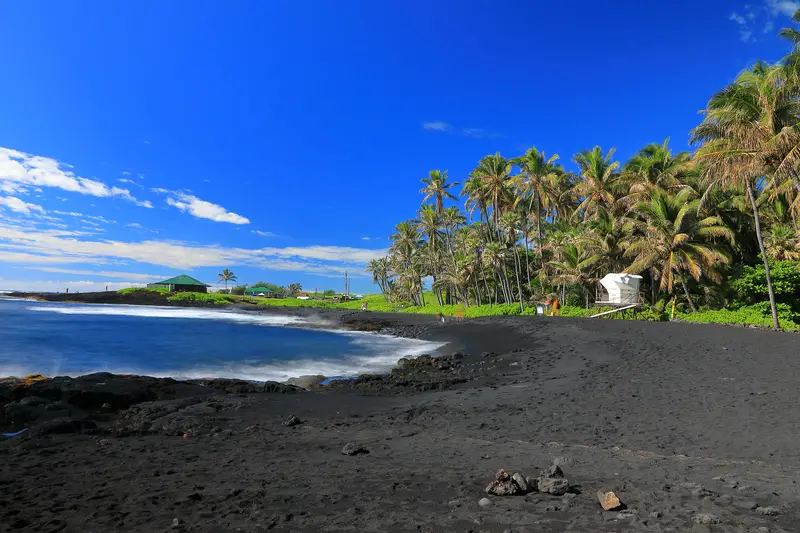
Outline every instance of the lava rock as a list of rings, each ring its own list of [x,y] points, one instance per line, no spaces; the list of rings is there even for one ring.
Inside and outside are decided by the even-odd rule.
[[[564,473],[558,465],[553,464],[546,470],[542,472],[541,477],[544,478],[564,478]]]
[[[281,424],[285,427],[291,427],[302,424],[303,422],[300,418],[293,414],[292,414],[287,417],[287,419]]]
[[[369,450],[365,447],[361,445],[350,442],[345,444],[341,451],[341,454],[351,456],[362,454],[368,454]]]
[[[493,502],[489,499],[484,497],[485,498],[480,499],[478,503],[480,507],[486,507],[491,505],[492,503]]]
[[[768,507],[757,507],[756,512],[762,515],[767,516],[776,516],[782,513],[781,509],[776,507],[766,506]]]
[[[512,481],[518,486],[523,493],[527,493],[530,492],[530,488],[525,477],[519,473],[515,473],[512,477]]]
[[[568,480],[563,478],[539,478],[538,487],[539,492],[552,494],[553,495],[560,496],[566,493],[569,487]]]
[[[59,434],[78,433],[92,429],[96,429],[96,423],[90,420],[78,420],[62,418],[47,421],[40,424],[31,429],[30,433],[34,436],[42,436],[50,434]]]

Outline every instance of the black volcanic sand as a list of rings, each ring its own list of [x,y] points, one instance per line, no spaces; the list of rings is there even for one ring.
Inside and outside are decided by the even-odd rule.
[[[800,408],[800,354],[797,335],[731,327],[554,318],[492,318],[440,324],[425,316],[291,310],[363,330],[377,329],[426,339],[452,341],[439,356],[405,363],[388,376],[365,376],[351,383],[309,391],[278,385],[220,381],[181,383],[150,378],[123,378],[101,374],[73,380],[59,378],[34,384],[0,384],[4,428],[30,427],[25,434],[0,441],[0,530],[48,532],[184,531],[479,532],[800,532]],[[502,497],[489,495],[490,506],[478,506],[497,468],[534,476],[555,462],[561,465],[571,489],[563,496],[538,493]],[[614,490],[628,509],[615,512],[602,511],[595,493]],[[370,453],[342,455],[346,442],[365,447]],[[292,414],[303,423],[283,425]]]

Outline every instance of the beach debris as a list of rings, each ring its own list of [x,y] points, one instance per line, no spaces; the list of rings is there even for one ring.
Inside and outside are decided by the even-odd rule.
[[[184,439],[188,439],[190,438],[190,434],[188,433],[184,433],[183,436]]]
[[[757,507],[756,512],[762,515],[767,516],[776,516],[782,513],[781,509],[776,507],[766,506],[768,507]]]
[[[107,439],[103,438],[98,441],[98,445],[104,447],[110,445],[110,441]]]
[[[180,525],[180,521],[177,517],[173,519],[171,527],[176,528]]]
[[[713,525],[721,523],[720,518],[713,514],[709,513],[699,513],[694,516],[693,521],[697,524]]]
[[[493,503],[492,502],[489,498],[483,497],[485,498],[480,499],[478,503],[480,507],[486,507],[491,505]]]
[[[624,506],[615,493],[610,491],[608,492],[598,491],[597,496],[600,504],[603,509],[607,511],[613,511],[621,509]]]
[[[108,410],[112,409],[112,405],[109,403],[107,402],[102,404],[102,409],[104,409]]]
[[[285,420],[284,421],[282,425],[286,427],[291,427],[302,424],[303,422],[300,418],[293,414],[292,414]]]
[[[547,493],[558,496],[564,495],[567,491],[569,487],[569,482],[564,477],[563,471],[561,469],[558,465],[551,465],[548,469],[542,472],[538,480],[537,487],[539,492]]]
[[[368,449],[362,445],[356,444],[351,442],[347,442],[344,446],[341,451],[342,454],[352,456],[360,454],[366,454],[370,453]]]
[[[657,511],[653,511],[649,513],[649,518],[653,518],[654,519],[659,518],[662,516],[661,512]]]
[[[27,430],[28,429],[23,429],[16,432],[9,433],[5,433],[1,434],[3,437],[14,437],[22,434],[26,432]]]

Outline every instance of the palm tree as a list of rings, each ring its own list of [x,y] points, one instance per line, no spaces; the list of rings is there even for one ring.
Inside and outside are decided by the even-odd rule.
[[[719,217],[713,216],[702,218],[698,217],[699,199],[690,200],[692,190],[682,190],[674,196],[660,190],[653,192],[649,202],[640,202],[632,210],[640,219],[633,221],[637,230],[627,243],[625,256],[634,259],[625,272],[637,273],[647,270],[655,271],[660,282],[660,290],[672,294],[675,278],[680,282],[692,311],[696,313],[696,307],[689,293],[684,274],[688,273],[697,281],[704,276],[717,282],[721,279],[716,266],[730,263],[730,255],[715,240],[723,239],[733,244],[734,235],[730,228],[723,225]]]
[[[618,190],[618,176],[616,172],[620,163],[612,161],[615,149],[611,148],[605,155],[599,146],[595,146],[593,150],[585,150],[576,155],[574,159],[579,168],[580,178],[572,190],[573,196],[580,202],[575,213],[581,213],[584,219],[594,218],[601,206],[611,210],[616,200],[616,194]]]
[[[780,328],[767,254],[765,248],[757,199],[757,189],[774,181],[775,174],[783,174],[794,166],[795,156],[785,149],[791,141],[800,109],[794,84],[787,83],[782,68],[759,62],[751,69],[741,73],[735,81],[714,95],[708,103],[703,122],[692,131],[692,141],[701,144],[695,157],[701,164],[702,177],[709,186],[704,196],[717,187],[739,187],[744,190],[753,212],[756,238],[765,268],[765,272],[774,328]]]
[[[444,198],[448,198],[454,200],[458,198],[448,191],[451,187],[457,186],[459,182],[447,182],[448,176],[448,171],[430,170],[428,178],[422,178],[422,182],[426,186],[419,191],[424,194],[423,203],[429,199],[434,197],[436,213],[441,214],[443,210],[443,202]]]
[[[765,242],[768,258],[778,261],[783,261],[788,260],[797,261],[800,257],[800,244],[798,240],[798,232],[790,226],[785,224],[774,225],[771,231],[765,238]]]
[[[579,286],[584,294],[587,308],[589,303],[589,285],[597,280],[595,273],[597,265],[601,259],[600,255],[592,252],[577,239],[562,248],[559,252],[559,258],[550,262],[550,266],[555,270],[556,275],[553,279],[554,282],[564,284],[574,284]]]
[[[661,144],[649,144],[642,149],[625,164],[621,178],[624,183],[629,187],[629,193],[621,200],[629,206],[647,199],[651,192],[658,190],[669,191],[673,192],[685,186],[685,182],[682,178],[690,171],[690,154],[686,152],[681,152],[674,156],[669,146],[669,137]]]
[[[505,158],[498,153],[483,157],[473,172],[473,176],[477,177],[486,188],[486,192],[493,211],[492,214],[494,225],[496,231],[503,207],[510,202],[512,197],[509,185],[510,174],[512,166],[510,162]]]
[[[560,157],[556,154],[547,159],[544,152],[533,147],[527,150],[523,156],[513,159],[512,163],[520,167],[521,173],[513,178],[514,183],[519,193],[515,204],[528,198],[529,205],[528,210],[533,212],[536,220],[537,248],[541,258],[542,222],[542,211],[545,192],[549,185],[555,180],[557,175],[562,170],[554,164]]]
[[[381,257],[379,258],[370,260],[366,268],[366,272],[371,272],[373,276],[373,283],[376,283],[379,287],[387,303],[389,302],[388,282],[390,275],[390,262],[388,257]]]
[[[237,281],[237,278],[233,272],[226,268],[222,272],[218,274],[218,279],[225,282],[225,288],[226,294],[228,289],[228,281],[233,282]]]
[[[292,283],[287,286],[287,291],[289,295],[293,296],[295,295],[302,290],[302,287],[300,283]]]

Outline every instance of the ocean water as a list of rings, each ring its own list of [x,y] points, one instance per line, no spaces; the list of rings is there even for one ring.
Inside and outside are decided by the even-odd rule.
[[[254,380],[282,380],[301,375],[352,376],[389,370],[400,357],[430,353],[442,344],[366,333],[306,328],[311,324],[321,325],[312,318],[261,315],[242,312],[186,308],[46,303],[18,300],[0,299],[0,376],[33,374],[75,376],[99,371],[184,379],[207,377],[221,377]]]

